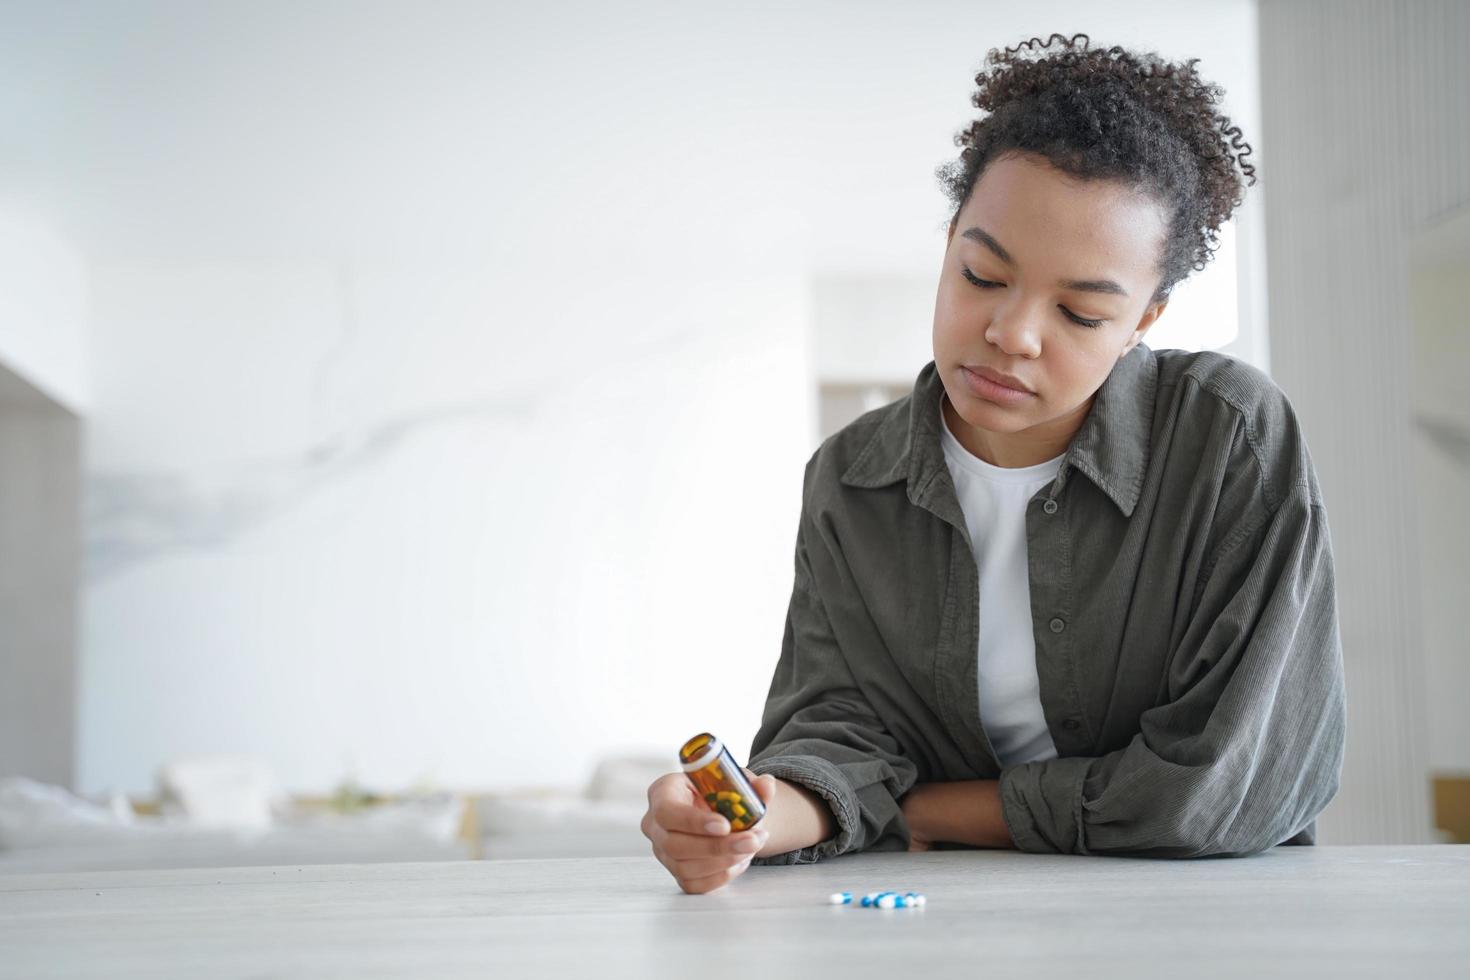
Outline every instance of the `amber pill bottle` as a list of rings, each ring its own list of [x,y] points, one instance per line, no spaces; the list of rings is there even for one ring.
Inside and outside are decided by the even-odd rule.
[[[679,751],[679,764],[710,809],[726,817],[735,832],[746,830],[755,825],[765,815],[765,808],[754,789],[723,743],[706,731],[688,740]]]

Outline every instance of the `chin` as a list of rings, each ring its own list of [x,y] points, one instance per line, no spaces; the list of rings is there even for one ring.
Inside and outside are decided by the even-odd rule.
[[[1007,433],[1016,432],[1029,428],[1032,423],[1013,409],[1008,409],[976,397],[968,392],[964,392],[958,400],[951,393],[950,400],[957,414],[970,425],[990,431]]]

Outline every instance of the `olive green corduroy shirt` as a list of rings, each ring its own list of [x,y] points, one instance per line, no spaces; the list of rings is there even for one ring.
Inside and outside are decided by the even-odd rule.
[[[1030,596],[1040,702],[1059,757],[1001,769],[983,728],[977,690],[978,617],[985,615],[970,538],[939,440],[941,380],[932,361],[921,370],[910,395],[866,413],[823,442],[807,463],[795,552],[795,578],[780,655],[746,767],[809,787],[829,803],[838,829],[833,838],[751,863],[799,865],[858,850],[902,851],[910,845],[901,799],[917,783],[998,778],[1005,822],[1021,851],[1183,857],[1250,854],[1283,842],[1313,844],[1316,817],[1338,790],[1345,740],[1345,695],[1331,547],[1323,501],[1299,423],[1288,400],[1266,373],[1218,352],[1155,351],[1140,343],[1113,366],[1051,483],[1031,497],[1026,514]]]

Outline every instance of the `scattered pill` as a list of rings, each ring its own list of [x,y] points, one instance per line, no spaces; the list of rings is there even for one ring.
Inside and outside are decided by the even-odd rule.
[[[926,905],[926,898],[923,893],[911,891],[901,893],[894,891],[877,891],[867,893],[855,900],[852,892],[841,892],[830,895],[828,900],[830,904],[837,905],[853,904],[866,908],[881,908],[885,909],[922,907]]]

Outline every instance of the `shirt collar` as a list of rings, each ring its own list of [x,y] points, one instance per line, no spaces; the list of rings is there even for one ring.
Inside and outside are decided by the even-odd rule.
[[[1125,516],[1131,516],[1140,494],[1149,462],[1158,368],[1154,353],[1141,341],[1116,363],[1098,390],[1089,414],[1070,443],[1047,496],[1053,497],[1062,491],[1071,469],[1079,470],[1103,491]],[[888,413],[852,464],[844,472],[839,481],[848,486],[873,489],[906,479],[908,499],[964,527],[964,521],[944,462],[940,431],[940,400],[944,386],[932,359],[918,375],[906,409]],[[949,486],[947,495],[938,491]]]

